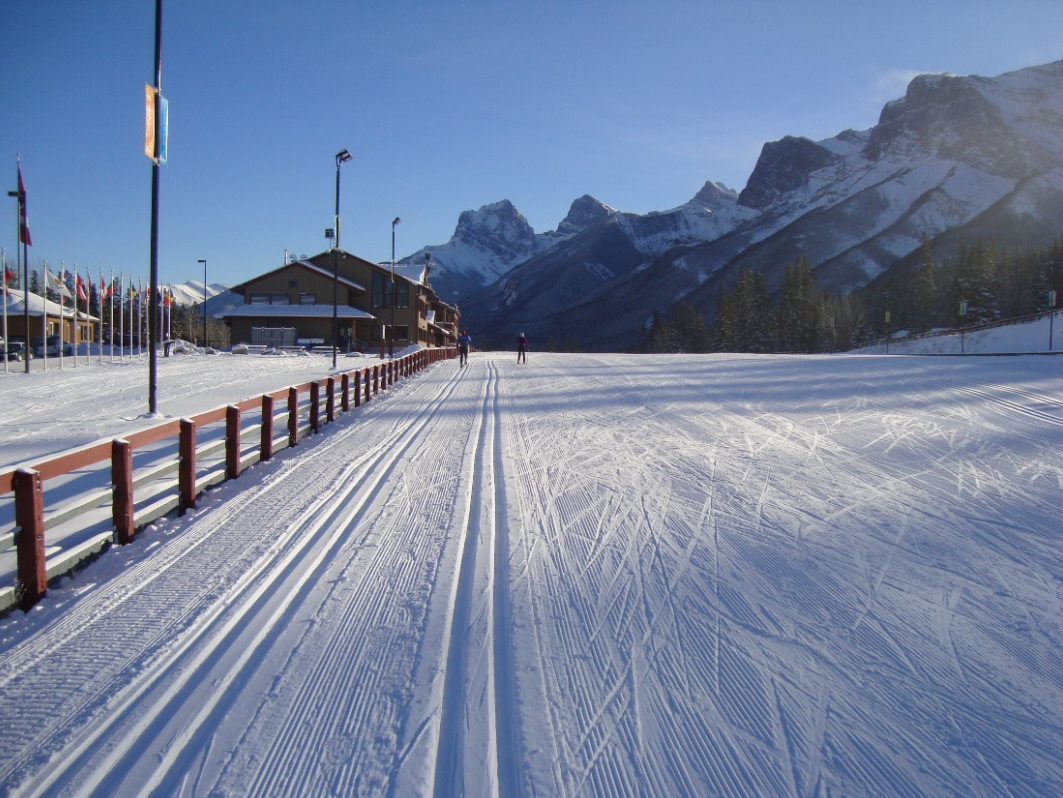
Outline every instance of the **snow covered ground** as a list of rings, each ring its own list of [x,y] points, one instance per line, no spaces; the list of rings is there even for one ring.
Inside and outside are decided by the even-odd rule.
[[[890,341],[888,354],[990,354],[1063,352],[1063,315],[1057,312],[1053,317],[1045,317],[1020,324],[1014,324],[973,332],[955,332],[925,338],[911,337],[896,338]],[[885,343],[878,343],[857,351],[861,353],[887,353]]]
[[[432,367],[208,495],[189,516],[162,520],[60,584],[29,615],[14,612],[0,623],[0,794],[234,796],[408,795],[1043,796],[1063,794],[1063,363],[1056,357],[740,356],[531,355],[525,368],[509,353],[477,353],[466,370],[449,361]],[[2,459],[116,433],[143,420],[143,366],[105,367],[0,377]],[[327,373],[327,360],[218,357],[161,360],[162,414],[184,415]],[[74,386],[81,403],[58,398]]]
[[[33,460],[101,439],[124,434],[160,423],[165,418],[188,416],[284,387],[326,377],[330,372],[331,356],[311,355],[236,356],[228,354],[157,357],[158,371],[156,395],[159,417],[148,416],[148,355],[128,356],[104,354],[101,364],[97,350],[88,358],[82,353],[75,368],[72,357],[54,358],[30,360],[32,375],[26,375],[24,362],[10,362],[8,374],[0,373],[0,468]],[[376,358],[339,356],[339,371],[352,370],[381,362]]]

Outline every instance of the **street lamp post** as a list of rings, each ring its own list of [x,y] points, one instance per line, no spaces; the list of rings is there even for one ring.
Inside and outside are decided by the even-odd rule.
[[[395,279],[395,227],[400,223],[401,219],[397,216],[392,223],[392,239],[391,276],[392,286],[391,319],[389,336],[389,359],[393,359],[394,354],[393,350],[395,331],[395,307],[397,303],[397,285]]]
[[[333,283],[333,307],[332,344],[333,350],[332,369],[337,368],[338,322],[338,252],[340,244],[340,168],[342,163],[352,160],[352,156],[345,148],[335,155],[336,165],[335,219],[335,244],[333,251],[334,278]]]
[[[204,281],[203,294],[204,298],[203,307],[203,345],[206,349],[207,341],[207,261],[204,259],[199,259],[197,262],[203,264],[204,272]]]

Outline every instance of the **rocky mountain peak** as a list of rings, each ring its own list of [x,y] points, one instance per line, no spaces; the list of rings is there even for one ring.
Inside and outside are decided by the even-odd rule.
[[[617,211],[594,198],[589,195],[585,194],[573,202],[567,215],[557,228],[558,233],[566,235],[572,235],[582,231],[607,218],[617,213]]]
[[[804,185],[812,173],[831,164],[837,157],[827,149],[805,137],[787,136],[778,141],[766,143],[747,184],[737,199],[741,205],[758,210],[764,210],[782,196]]]
[[[534,232],[525,218],[509,200],[502,200],[495,203],[483,206],[477,210],[468,210],[461,213],[452,239],[463,242],[493,240],[503,244],[528,244],[534,240]]]
[[[886,104],[868,142],[867,157],[874,162],[891,153],[902,156],[917,154],[977,164],[1001,175],[1020,175],[1028,170],[1031,153],[1023,151],[1015,131],[1002,117],[1000,110],[984,91],[994,82],[982,77],[923,74],[911,80],[904,97]]]
[[[712,210],[718,210],[725,206],[733,205],[738,199],[738,193],[721,183],[707,181],[692,200]]]

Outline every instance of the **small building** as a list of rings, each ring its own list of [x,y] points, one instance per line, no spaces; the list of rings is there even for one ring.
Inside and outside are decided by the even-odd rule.
[[[27,341],[26,320],[27,312],[26,301],[28,301],[29,339],[53,336],[62,336],[63,341],[83,343],[95,340],[94,329],[100,319],[65,304],[61,305],[31,292],[26,296],[23,291],[9,287],[3,299],[7,322],[6,337],[13,341]],[[4,330],[0,326],[0,337],[4,337]]]
[[[233,341],[251,343],[266,330],[294,329],[296,342],[332,346],[333,293],[335,285],[338,334],[336,344],[342,351],[375,349],[388,342],[397,348],[417,344],[424,346],[444,346],[452,344],[457,337],[458,311],[439,300],[427,283],[428,268],[395,265],[393,281],[392,266],[372,263],[342,250],[328,250],[312,257],[294,261],[233,287],[232,291],[243,295],[245,304],[227,312],[223,317],[231,328]]]

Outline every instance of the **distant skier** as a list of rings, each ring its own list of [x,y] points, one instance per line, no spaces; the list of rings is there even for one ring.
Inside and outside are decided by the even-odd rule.
[[[463,330],[457,339],[457,343],[459,352],[459,366],[465,366],[468,361],[469,350],[471,345],[471,338],[468,334],[467,330]]]
[[[528,347],[528,339],[522,331],[517,339],[518,356],[517,361],[518,364],[522,363],[527,364],[526,355]]]

